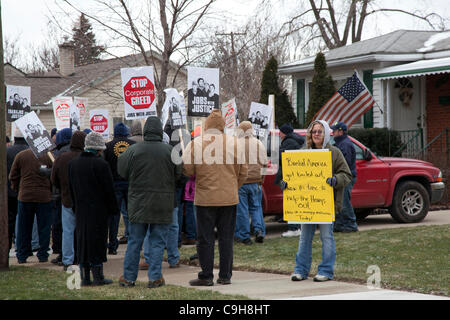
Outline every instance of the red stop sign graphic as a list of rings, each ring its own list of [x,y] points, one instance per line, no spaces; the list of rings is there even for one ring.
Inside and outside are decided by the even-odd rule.
[[[90,120],[90,125],[92,130],[99,133],[103,133],[108,127],[108,123],[106,118],[102,115],[101,114],[99,115],[94,115]]]
[[[125,100],[129,105],[135,109],[144,109],[149,108],[155,99],[155,92],[153,83],[145,76],[140,76],[138,77],[132,77],[124,87],[124,94]]]

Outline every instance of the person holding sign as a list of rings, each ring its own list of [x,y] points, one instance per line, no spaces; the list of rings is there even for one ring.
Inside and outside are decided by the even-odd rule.
[[[325,224],[305,224],[302,225],[302,230],[299,241],[298,251],[296,255],[296,264],[294,272],[291,276],[291,281],[299,281],[307,279],[310,271],[312,260],[312,243],[316,227],[319,226],[322,245],[322,261],[318,267],[318,272],[313,281],[319,282],[331,280],[334,276],[334,266],[336,258],[336,250],[333,232],[333,223]],[[332,161],[332,176],[325,179],[327,184],[333,187],[335,212],[340,212],[342,206],[344,187],[351,181],[352,175],[344,157],[339,149],[329,144],[330,138],[330,129],[327,123],[321,120],[316,120],[311,123],[307,130],[306,137],[306,143],[303,149],[327,149],[331,151]],[[288,184],[283,179],[280,183],[281,188],[285,190]]]

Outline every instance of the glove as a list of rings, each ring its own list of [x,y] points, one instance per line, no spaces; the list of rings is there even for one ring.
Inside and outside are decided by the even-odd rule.
[[[334,176],[330,178],[327,178],[326,183],[333,187],[335,187],[337,184],[336,176],[335,178]]]
[[[287,182],[283,180],[281,180],[279,185],[280,185],[281,190],[283,190],[287,188]]]

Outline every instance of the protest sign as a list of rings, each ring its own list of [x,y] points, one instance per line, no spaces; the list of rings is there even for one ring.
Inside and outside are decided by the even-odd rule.
[[[222,116],[224,117],[225,121],[225,129],[230,130],[230,131],[235,129],[236,127],[236,120],[237,108],[235,100],[235,98],[234,98],[222,104]]]
[[[70,107],[70,126],[69,126],[73,131],[80,130],[81,123],[80,110],[75,104],[72,104]]]
[[[90,110],[89,114],[90,124],[90,129],[93,131],[100,133],[104,139],[108,139],[109,137],[109,131],[108,114],[108,110],[98,109],[94,109],[96,110]]]
[[[45,155],[49,151],[56,147],[49,133],[44,126],[34,111],[29,113],[15,121],[15,125],[19,128],[30,148],[35,156],[38,157]]]
[[[219,68],[206,68],[188,67],[188,115],[196,117],[207,117],[213,109],[219,109]]]
[[[270,128],[271,119],[272,115],[272,111],[273,107],[261,103],[251,102],[249,114],[249,120],[252,124],[253,129],[254,131],[254,135],[263,138],[267,136],[267,132]]]
[[[13,122],[20,118],[31,111],[31,87],[7,85],[6,88],[6,108],[7,112],[6,114],[8,122]]]
[[[54,97],[53,99],[52,97],[52,102],[54,114],[55,119],[56,127],[58,131],[65,128],[69,128],[70,126],[70,110],[73,102],[72,101],[72,97]]]
[[[171,128],[174,129],[184,128],[186,124],[186,115],[184,99],[178,92],[175,88],[169,88],[164,90],[166,94],[166,100],[163,106],[162,112],[163,126],[165,126],[166,122],[169,121]]]
[[[333,223],[335,214],[334,209],[334,199],[333,188],[326,183],[326,179],[332,176],[332,162],[331,151],[325,149],[319,150],[300,150],[282,153],[282,164],[283,180],[287,182],[287,187],[283,192],[283,217],[285,221],[299,221],[303,223]]]
[[[153,67],[151,66],[143,66],[145,67],[127,68],[121,68],[121,74],[124,102],[125,114],[126,120],[145,118],[149,116],[156,116],[156,106],[155,91]]]
[[[79,109],[80,123],[83,120],[86,113],[86,111],[88,107],[88,98],[82,97],[74,97],[74,100],[73,105],[77,107]]]

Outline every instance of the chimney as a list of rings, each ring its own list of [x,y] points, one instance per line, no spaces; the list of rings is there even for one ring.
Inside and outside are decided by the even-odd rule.
[[[60,45],[59,46],[59,73],[64,77],[68,76],[74,73],[75,72],[75,68],[74,66],[75,62],[74,51],[74,46],[68,43],[64,43]]]

